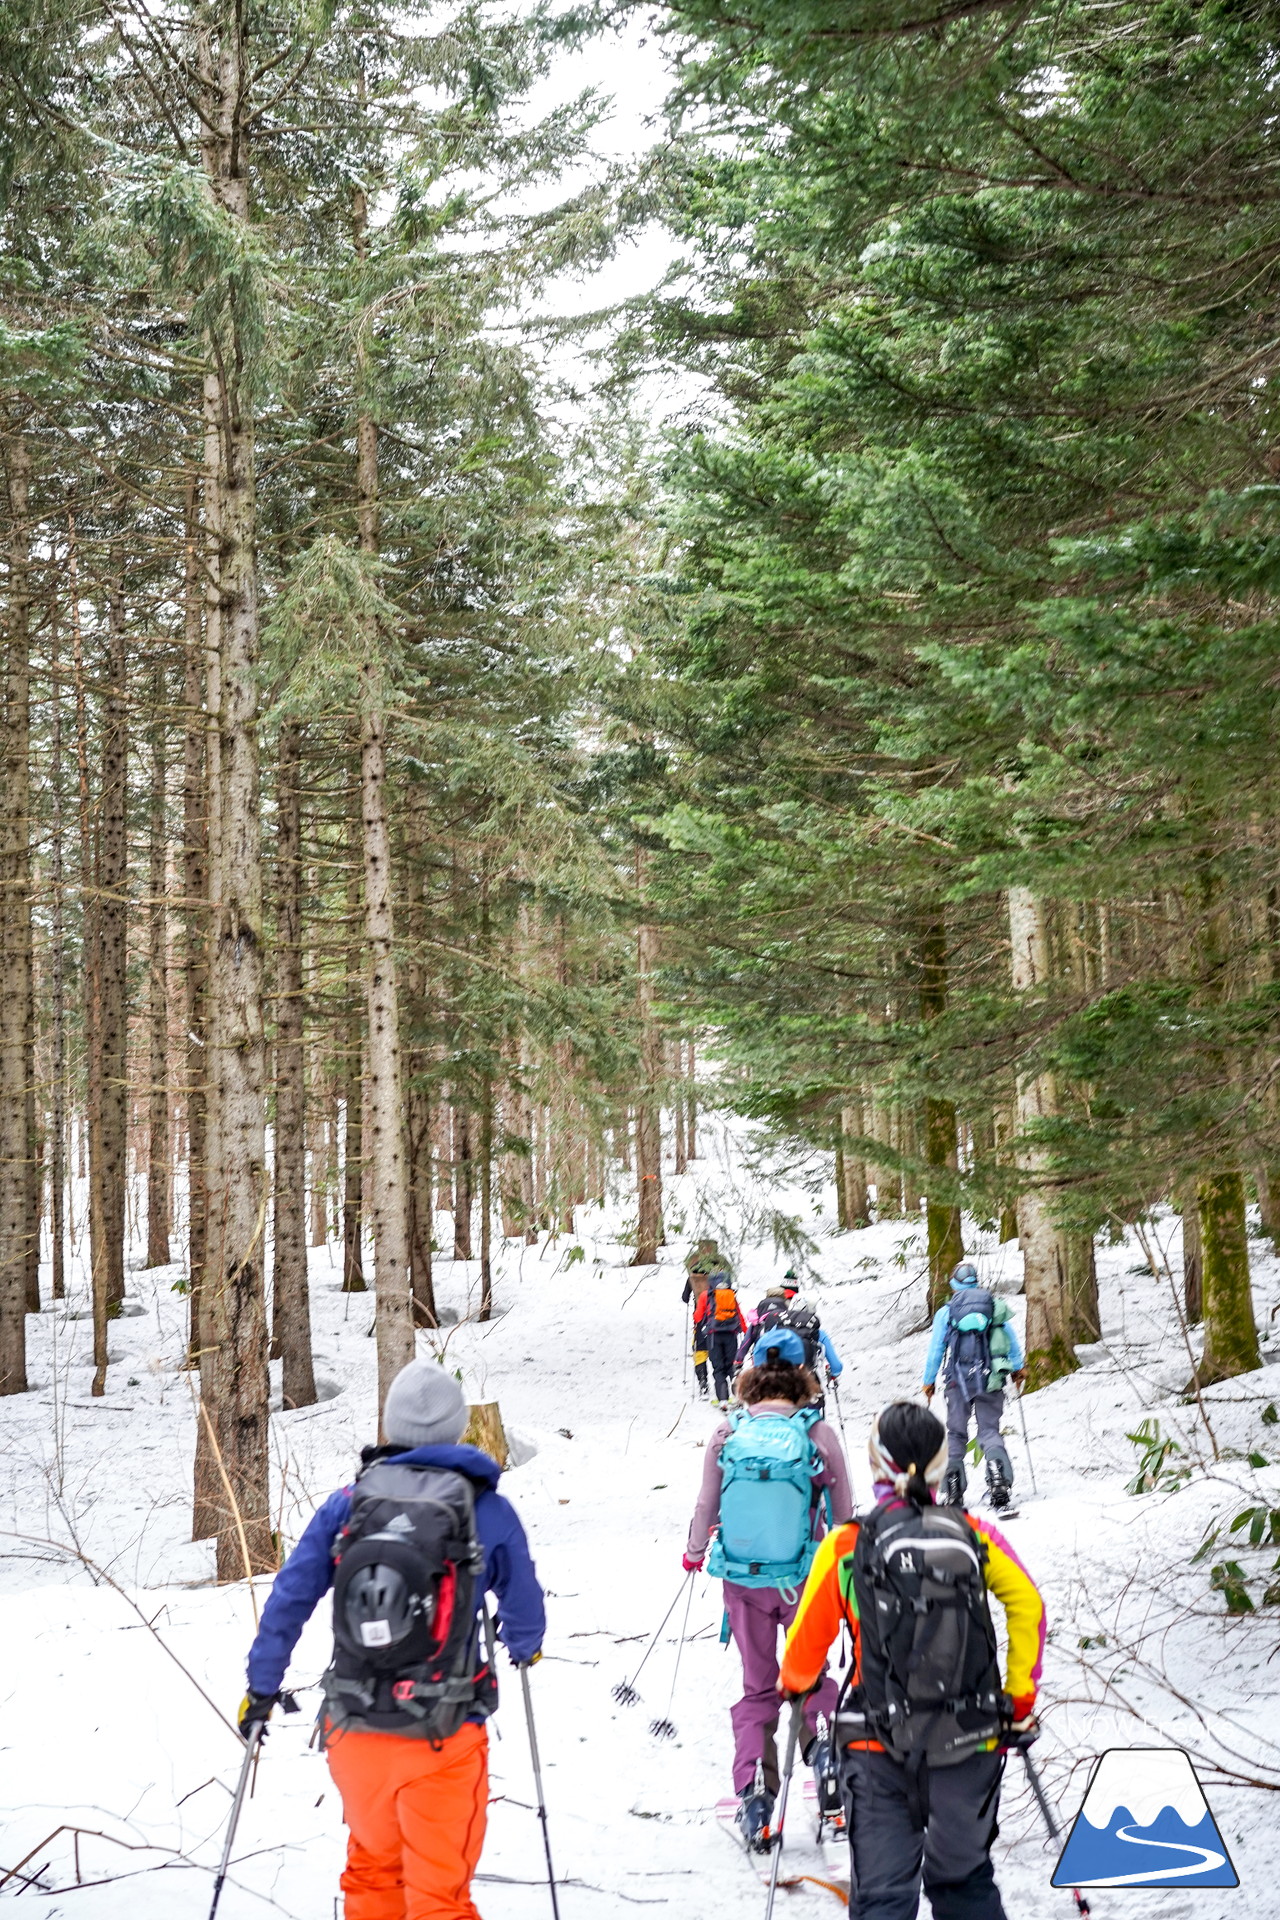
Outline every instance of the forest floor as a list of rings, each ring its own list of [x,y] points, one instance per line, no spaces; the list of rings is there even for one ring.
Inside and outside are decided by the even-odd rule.
[[[471,1398],[498,1398],[520,1460],[503,1483],[524,1518],[548,1597],[547,1655],[533,1677],[564,1920],[599,1920],[644,1908],[719,1920],[763,1909],[758,1881],[714,1820],[714,1802],[730,1791],[728,1709],[736,1694],[739,1662],[719,1645],[720,1587],[699,1575],[667,1744],[648,1732],[667,1705],[676,1645],[674,1621],[628,1710],[612,1700],[681,1583],[680,1557],[714,1411],[691,1398],[681,1259],[696,1232],[713,1232],[736,1258],[746,1305],[794,1258],[775,1249],[807,1236],[811,1295],[847,1364],[840,1396],[858,1499],[869,1496],[864,1437],[874,1409],[917,1386],[925,1348],[921,1232],[914,1221],[837,1234],[819,1157],[784,1164],[746,1128],[705,1121],[702,1159],[666,1188],[669,1244],[657,1269],[633,1269],[618,1239],[628,1205],[579,1209],[577,1235],[503,1251],[492,1323],[466,1322],[478,1290],[475,1264],[438,1263],[448,1363],[462,1367]],[[166,1920],[205,1913],[241,1747],[230,1730],[256,1610],[249,1588],[211,1585],[211,1548],[187,1540],[194,1419],[175,1269],[130,1272],[131,1312],[112,1327],[107,1397],[89,1400],[91,1329],[81,1292],[30,1322],[33,1392],[0,1405],[0,1876],[26,1854],[31,1887],[10,1879],[0,1891],[67,1920]],[[1179,1397],[1190,1372],[1168,1276],[1153,1277],[1133,1236],[1099,1252],[1105,1334],[1075,1374],[1024,1403],[1038,1486],[1006,1531],[1047,1596],[1050,1624],[1039,1760],[1065,1820],[1078,1809],[1091,1759],[1106,1747],[1179,1744],[1192,1752],[1242,1883],[1239,1892],[1126,1890],[1093,1895],[1095,1916],[1253,1920],[1272,1915],[1280,1864],[1277,1609],[1230,1619],[1208,1569],[1225,1556],[1260,1576],[1275,1554],[1229,1543],[1191,1564],[1207,1528],[1250,1506],[1280,1506],[1280,1429],[1265,1417],[1280,1397],[1280,1268],[1261,1239],[1251,1241],[1265,1366],[1209,1392],[1204,1411]],[[322,1607],[298,1646],[292,1671],[306,1712],[274,1724],[242,1822],[223,1920],[331,1920],[344,1841],[338,1799],[308,1738],[329,1637]],[[374,1427],[372,1296],[342,1295],[335,1248],[311,1256],[316,1362],[328,1399],[272,1420],[280,1527],[291,1544],[321,1497],[347,1479]],[[549,1911],[518,1690],[510,1685],[494,1729],[491,1821],[477,1898],[486,1920],[544,1920]],[[1070,1894],[1048,1890],[1053,1863],[1017,1761],[1010,1762],[996,1859],[1010,1920],[1072,1913]],[[1162,1490],[1129,1495],[1140,1452],[1126,1437],[1147,1419],[1177,1443]],[[965,1225],[990,1281],[1012,1287],[1018,1256]],[[839,1912],[831,1894],[810,1887],[780,1896],[779,1912]],[[1015,1408],[1006,1423],[1022,1496],[1030,1487]],[[1178,1276],[1178,1222],[1156,1232]]]

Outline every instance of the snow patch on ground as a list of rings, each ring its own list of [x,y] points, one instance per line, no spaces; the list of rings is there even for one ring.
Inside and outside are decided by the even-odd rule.
[[[808,1289],[848,1366],[839,1396],[858,1498],[869,1497],[864,1438],[874,1409],[917,1385],[925,1348],[922,1232],[915,1221],[838,1234],[822,1158],[780,1160],[746,1128],[706,1119],[701,1160],[666,1188],[669,1245],[656,1269],[628,1266],[627,1201],[578,1210],[578,1235],[505,1248],[497,1269],[498,1318],[477,1325],[478,1269],[440,1260],[436,1280],[449,1323],[436,1341],[475,1399],[499,1399],[517,1460],[503,1485],[523,1515],[549,1596],[548,1654],[533,1677],[565,1920],[653,1910],[717,1920],[756,1910],[757,1879],[715,1826],[714,1804],[728,1789],[729,1711],[739,1664],[720,1644],[720,1587],[700,1576],[674,1699],[675,1621],[642,1674],[636,1707],[613,1702],[681,1583],[680,1555],[714,1412],[691,1398],[681,1257],[695,1235],[714,1231],[736,1259],[747,1304],[808,1246]],[[241,1694],[255,1595],[211,1585],[211,1547],[188,1540],[194,1403],[181,1362],[185,1315],[175,1269],[130,1272],[131,1314],[111,1327],[114,1360],[104,1401],[90,1401],[90,1330],[78,1271],[70,1300],[30,1321],[32,1393],[0,1403],[0,1708],[0,1875],[34,1848],[23,1871],[46,1889],[74,1886],[78,1825],[80,1889],[41,1899],[39,1912],[91,1920],[152,1920],[204,1909],[241,1751],[227,1725]],[[1050,1602],[1044,1737],[1036,1753],[1066,1823],[1079,1806],[1092,1758],[1109,1746],[1179,1743],[1192,1751],[1243,1883],[1239,1893],[1144,1891],[1097,1896],[1095,1913],[1256,1920],[1271,1914],[1280,1858],[1275,1796],[1223,1778],[1280,1780],[1275,1613],[1230,1620],[1192,1556],[1210,1524],[1256,1501],[1280,1506],[1280,1471],[1249,1466],[1248,1452],[1280,1453],[1261,1411],[1280,1397],[1280,1349],[1272,1340],[1262,1371],[1205,1396],[1220,1455],[1215,1463],[1200,1411],[1177,1397],[1190,1372],[1166,1277],[1153,1278],[1133,1242],[1100,1251],[1105,1331],[1076,1374],[1024,1403],[1038,1489],[1007,1531]],[[224,1917],[332,1915],[344,1838],[337,1798],[309,1735],[329,1638],[322,1608],[301,1640],[292,1670],[305,1713],[275,1722],[240,1832]],[[338,1248],[312,1252],[316,1366],[332,1397],[272,1419],[275,1512],[291,1543],[325,1494],[348,1478],[374,1425],[373,1297],[341,1294]],[[494,1732],[490,1831],[477,1898],[486,1920],[543,1920],[548,1908],[518,1689],[510,1684]],[[1071,1912],[1069,1895],[1047,1887],[1054,1863],[1016,1758],[1008,1771],[996,1861],[1010,1920]],[[1174,1491],[1127,1495],[1138,1457],[1125,1434],[1156,1418],[1194,1477]],[[1017,1249],[974,1235],[985,1279],[1017,1285]],[[1280,1309],[1280,1271],[1254,1240],[1259,1326]],[[1006,1420],[1021,1495],[1030,1488],[1017,1409]],[[786,1905],[837,1912],[828,1893],[789,1893]],[[678,1737],[661,1743],[647,1729],[669,1709]],[[1177,1276],[1177,1221],[1161,1228]]]

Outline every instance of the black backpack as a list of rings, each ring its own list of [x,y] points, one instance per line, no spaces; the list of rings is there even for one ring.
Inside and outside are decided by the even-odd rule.
[[[769,1311],[761,1315],[757,1330],[757,1338],[777,1329],[789,1329],[799,1337],[804,1347],[804,1365],[811,1370],[815,1364],[819,1348],[820,1316],[812,1309],[786,1304],[781,1305],[771,1302]]]
[[[865,1713],[869,1730],[897,1760],[943,1766],[964,1760],[999,1732],[1001,1696],[996,1637],[990,1613],[984,1573],[987,1547],[963,1513],[951,1507],[916,1507],[891,1500],[861,1520],[850,1571],[860,1633],[860,1680],[855,1704]]]
[[[457,1731],[469,1716],[493,1712],[498,1696],[490,1649],[481,1647],[484,1553],[474,1526],[475,1484],[461,1473],[379,1458],[356,1478],[348,1520],[334,1542],[333,1659],[324,1679],[327,1717],[335,1728],[390,1732],[439,1742]]]

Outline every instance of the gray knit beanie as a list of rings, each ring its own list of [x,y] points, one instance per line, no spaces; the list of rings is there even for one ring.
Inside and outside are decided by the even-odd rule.
[[[454,1444],[459,1441],[468,1423],[468,1410],[459,1382],[436,1361],[422,1358],[408,1363],[394,1379],[388,1391],[382,1415],[383,1430],[389,1443],[405,1447]]]

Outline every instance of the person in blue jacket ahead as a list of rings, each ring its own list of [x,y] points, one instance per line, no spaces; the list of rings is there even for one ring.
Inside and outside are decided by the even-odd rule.
[[[364,1449],[362,1473],[322,1504],[274,1581],[248,1659],[248,1692],[238,1719],[245,1738],[278,1700],[293,1647],[319,1600],[334,1587],[335,1660],[325,1678],[324,1746],[350,1831],[347,1864],[342,1876],[347,1920],[397,1920],[419,1912],[450,1920],[480,1920],[469,1893],[484,1837],[488,1796],[486,1720],[497,1700],[482,1614],[485,1591],[497,1600],[496,1631],[517,1667],[539,1659],[545,1627],[544,1601],[520,1518],[496,1488],[501,1470],[489,1455],[460,1441],[469,1414],[458,1381],[434,1361],[419,1359],[404,1368],[388,1390],[382,1421],[387,1444]]]
[[[980,1286],[977,1268],[969,1259],[958,1262],[949,1279],[952,1298],[935,1312],[923,1376],[923,1393],[931,1401],[941,1367],[946,1391],[947,1466],[942,1480],[941,1501],[962,1506],[967,1482],[965,1455],[971,1418],[976,1422],[977,1438],[984,1456],[990,1503],[998,1511],[1009,1507],[1014,1471],[1000,1432],[1006,1383],[1011,1379],[1019,1388],[1025,1376],[1023,1355],[1007,1302]]]

